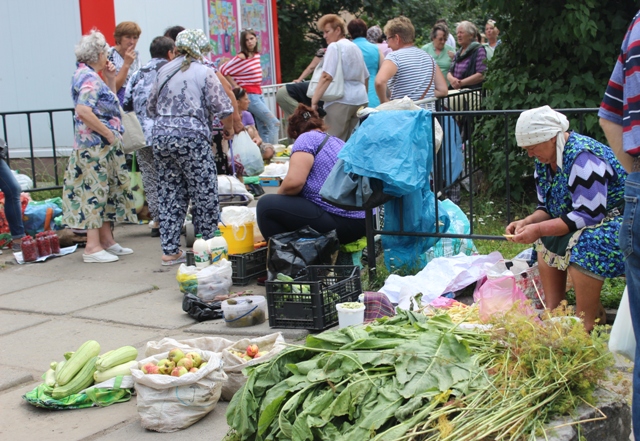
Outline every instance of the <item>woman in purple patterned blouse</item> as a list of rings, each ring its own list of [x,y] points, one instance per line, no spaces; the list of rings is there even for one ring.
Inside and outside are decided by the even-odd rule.
[[[322,200],[319,194],[321,188],[337,160],[337,155],[345,143],[340,139],[326,134],[326,129],[323,121],[313,109],[301,103],[289,119],[288,132],[289,137],[295,140],[292,150],[289,170],[276,194],[265,195],[260,198],[257,207],[257,218],[260,231],[266,240],[276,234],[293,231],[308,225],[320,233],[325,233],[335,229],[341,244],[346,244],[362,238],[365,234],[364,211],[347,211],[336,207]]]
[[[481,88],[484,80],[484,75],[487,69],[486,62],[487,55],[485,49],[481,44],[477,42],[478,29],[474,24],[468,21],[462,21],[457,25],[456,30],[457,41],[461,48],[456,54],[448,72],[447,77],[452,89],[472,89]]]

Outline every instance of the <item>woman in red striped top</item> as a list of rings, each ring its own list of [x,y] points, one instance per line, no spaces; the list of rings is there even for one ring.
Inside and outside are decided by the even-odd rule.
[[[266,143],[278,144],[279,121],[267,107],[263,98],[261,86],[262,80],[262,71],[257,37],[253,30],[244,30],[241,34],[240,41],[241,51],[238,55],[221,66],[220,71],[228,80],[234,88],[241,87],[247,92],[250,100],[249,110],[253,115],[256,121],[259,134]]]

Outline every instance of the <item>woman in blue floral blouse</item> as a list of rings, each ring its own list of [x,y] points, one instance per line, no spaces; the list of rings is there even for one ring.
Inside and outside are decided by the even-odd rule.
[[[105,263],[119,260],[119,256],[134,253],[131,249],[122,247],[114,241],[111,229],[111,222],[120,221],[137,222],[133,197],[129,188],[130,182],[122,148],[122,127],[118,99],[115,93],[115,68],[107,58],[108,45],[100,32],[94,30],[82,38],[75,50],[77,61],[77,69],[73,76],[71,92],[75,106],[74,127],[74,149],[70,156],[64,179],[63,198],[63,222],[72,228],[87,229],[87,242],[83,259],[86,263]],[[100,78],[99,73],[103,75],[104,81]]]

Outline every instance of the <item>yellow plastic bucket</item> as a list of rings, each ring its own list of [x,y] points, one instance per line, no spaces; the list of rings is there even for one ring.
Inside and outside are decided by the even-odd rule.
[[[228,254],[245,254],[254,251],[254,236],[253,223],[247,223],[238,227],[234,227],[230,225],[226,226],[221,224],[218,226],[222,234],[228,245]]]

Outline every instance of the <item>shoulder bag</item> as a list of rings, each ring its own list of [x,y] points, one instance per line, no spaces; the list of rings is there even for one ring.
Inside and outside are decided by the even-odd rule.
[[[321,98],[324,101],[334,101],[344,97],[344,81],[342,63],[341,49],[339,43],[335,43],[338,55],[338,62],[335,76]],[[315,69],[307,91],[307,97],[312,98],[323,72],[324,59]]]
[[[135,113],[136,112],[126,112],[120,107],[122,119],[122,124],[124,128],[124,132],[122,136],[122,140],[123,150],[125,154],[130,154],[138,150],[147,146],[146,140],[140,123]]]

